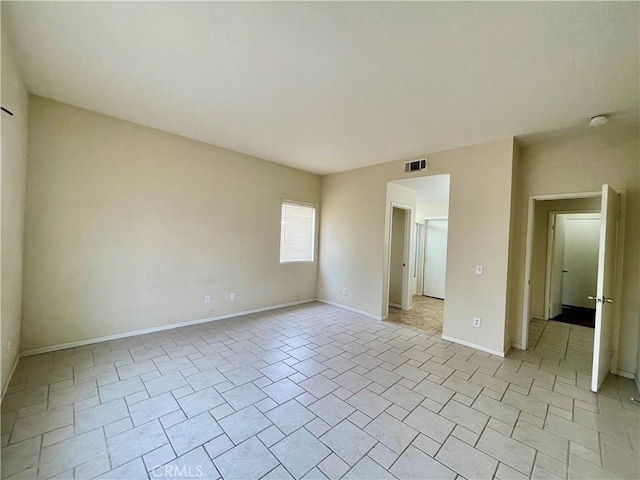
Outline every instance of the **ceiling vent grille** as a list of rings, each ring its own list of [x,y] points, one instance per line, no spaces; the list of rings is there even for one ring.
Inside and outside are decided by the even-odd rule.
[[[416,160],[408,162],[405,163],[405,165],[404,172],[407,173],[419,171],[428,169],[427,168],[427,160],[426,158],[424,159]]]

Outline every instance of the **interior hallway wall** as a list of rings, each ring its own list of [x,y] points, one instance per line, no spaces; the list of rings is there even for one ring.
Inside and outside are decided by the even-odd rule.
[[[1,273],[0,308],[1,365],[0,386],[3,393],[18,357],[22,316],[23,268],[24,230],[26,195],[28,102],[26,89],[20,75],[12,47],[5,28],[1,28],[2,41],[1,52],[1,88],[2,106],[11,111],[13,116],[1,112],[1,133],[0,196],[1,207],[0,266]]]
[[[620,300],[621,314],[619,356],[619,368],[628,374],[634,372],[637,366],[638,334],[640,302],[640,273],[637,267],[640,254],[640,141],[638,128],[611,130],[605,126],[601,133],[538,144],[521,149],[522,187],[519,192],[517,219],[514,227],[517,233],[515,243],[518,253],[518,262],[513,266],[518,269],[517,280],[510,303],[511,342],[520,345],[522,329],[522,304],[524,288],[524,267],[528,197],[532,195],[600,191],[602,184],[607,183],[617,189],[627,189],[626,232],[624,242],[624,270],[622,276],[623,292]]]
[[[426,202],[417,202],[417,212],[416,217],[418,222],[424,223],[426,217],[448,217],[449,205],[449,201],[430,201]]]
[[[279,264],[281,209],[282,198],[319,205],[321,180],[318,176],[32,95],[30,99],[28,194],[26,221],[23,350],[32,349],[256,309],[316,298],[317,262]],[[211,304],[204,304],[204,295],[211,295]]]
[[[422,294],[423,286],[424,252],[425,230],[425,218],[430,217],[448,217],[449,204],[448,199],[444,201],[434,201],[418,202],[416,206],[416,221],[419,225],[420,232],[417,250],[416,275],[412,280],[412,292],[415,294]]]
[[[514,141],[510,139],[430,154],[428,171],[412,176],[450,174],[449,225],[449,245],[447,258],[446,301],[444,316],[444,336],[502,353],[504,348],[506,320],[507,281]],[[323,177],[322,188],[323,207],[322,212],[318,297],[377,316],[383,315],[382,301],[386,259],[385,254],[386,188],[386,182],[405,178],[404,161],[400,160]],[[471,328],[474,315],[483,318],[483,327]],[[474,268],[478,264],[484,265],[484,275],[476,275]],[[349,287],[350,294],[346,297],[341,294],[342,287]]]
[[[566,305],[589,308],[595,308],[595,303],[587,297],[595,295],[596,289],[601,220],[599,216],[576,214],[578,215],[566,215],[564,265],[566,272],[563,279],[563,298],[562,303]]]

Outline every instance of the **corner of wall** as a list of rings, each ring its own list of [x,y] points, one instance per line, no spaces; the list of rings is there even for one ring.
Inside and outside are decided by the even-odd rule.
[[[508,263],[507,282],[506,303],[505,308],[506,314],[504,338],[504,349],[507,353],[513,342],[518,340],[512,338],[512,324],[517,321],[518,317],[516,296],[517,294],[518,275],[520,274],[518,258],[517,231],[519,196],[521,184],[521,171],[519,162],[520,154],[520,147],[517,140],[513,137],[512,152],[511,202],[510,206],[511,212],[509,226],[509,242]]]
[[[1,154],[2,172],[0,186],[1,229],[0,248],[2,301],[0,311],[0,326],[2,342],[1,351],[1,376],[0,382],[3,397],[17,364],[20,346],[22,317],[22,296],[24,235],[26,192],[28,98],[26,89],[21,77],[16,59],[6,27],[1,25],[2,47],[1,57],[2,69],[2,106],[12,112],[12,116],[2,111],[1,134],[2,139]]]

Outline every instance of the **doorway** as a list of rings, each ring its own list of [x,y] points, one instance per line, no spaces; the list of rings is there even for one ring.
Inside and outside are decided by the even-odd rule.
[[[389,288],[388,303],[390,307],[398,308],[404,310],[409,310],[407,298],[408,284],[408,274],[407,265],[409,258],[409,239],[411,223],[411,210],[405,207],[393,205],[391,215],[391,225],[389,275]]]
[[[407,230],[411,248],[406,262],[405,277],[409,280],[407,293],[410,309],[398,308],[392,293],[393,273],[389,268],[389,299],[386,293],[384,299],[389,306],[386,318],[391,321],[413,326],[438,336],[443,330],[446,269],[450,175],[432,175],[434,176],[417,177],[390,182],[389,188],[394,183],[394,193],[392,198],[388,197],[392,204],[394,200],[405,202],[413,208],[415,213],[411,222],[411,230]],[[389,225],[390,235],[393,228],[393,210],[389,210]],[[389,237],[389,259],[393,254],[391,237]],[[436,270],[436,254],[439,259],[439,266]],[[425,289],[425,280],[431,284]],[[433,256],[429,253],[425,256],[425,251],[434,252]],[[395,186],[404,187],[398,191]],[[429,243],[428,249],[425,242]]]
[[[601,216],[599,210],[583,213],[557,212],[553,211],[549,213],[548,229],[547,268],[545,291],[547,319],[591,328],[595,328],[595,304],[592,299],[595,295],[597,284],[598,259],[601,224]]]
[[[523,307],[523,345],[545,357],[558,358],[558,365],[591,374],[591,390],[596,392],[608,373],[617,373],[617,365],[619,329],[619,308],[616,302],[620,297],[623,252],[625,192],[617,192],[607,185],[603,185],[601,192],[532,196],[529,200]],[[577,276],[573,285],[561,277],[569,272],[565,262],[571,262],[576,249],[566,229],[568,218],[560,216],[572,210],[576,213],[595,213],[576,211],[584,208],[591,209],[599,205],[600,217],[598,226],[597,263],[595,290],[592,283],[581,286]],[[595,306],[595,328],[554,321],[564,301],[587,305],[577,296],[586,296]],[[581,347],[582,351],[568,352],[571,344]],[[567,238],[572,251],[567,256]],[[566,202],[574,202],[573,208],[567,207]],[[583,295],[587,288],[594,293]],[[550,228],[554,236],[548,240]],[[593,224],[586,229],[595,229]],[[554,229],[548,226],[552,221]],[[573,263],[573,270],[579,268]],[[557,234],[558,225],[561,233]]]

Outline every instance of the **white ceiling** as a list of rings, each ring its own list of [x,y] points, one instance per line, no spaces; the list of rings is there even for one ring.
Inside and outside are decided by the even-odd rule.
[[[323,174],[521,134],[582,129],[590,115],[607,112],[624,121],[637,121],[639,104],[639,2],[550,2],[406,3],[384,2],[322,3],[94,2],[1,2],[27,87],[35,94],[302,169]]]
[[[450,175],[446,174],[444,175],[437,175],[422,177],[417,177],[391,182],[416,191],[417,191],[417,201],[422,202],[449,201],[449,195]]]

